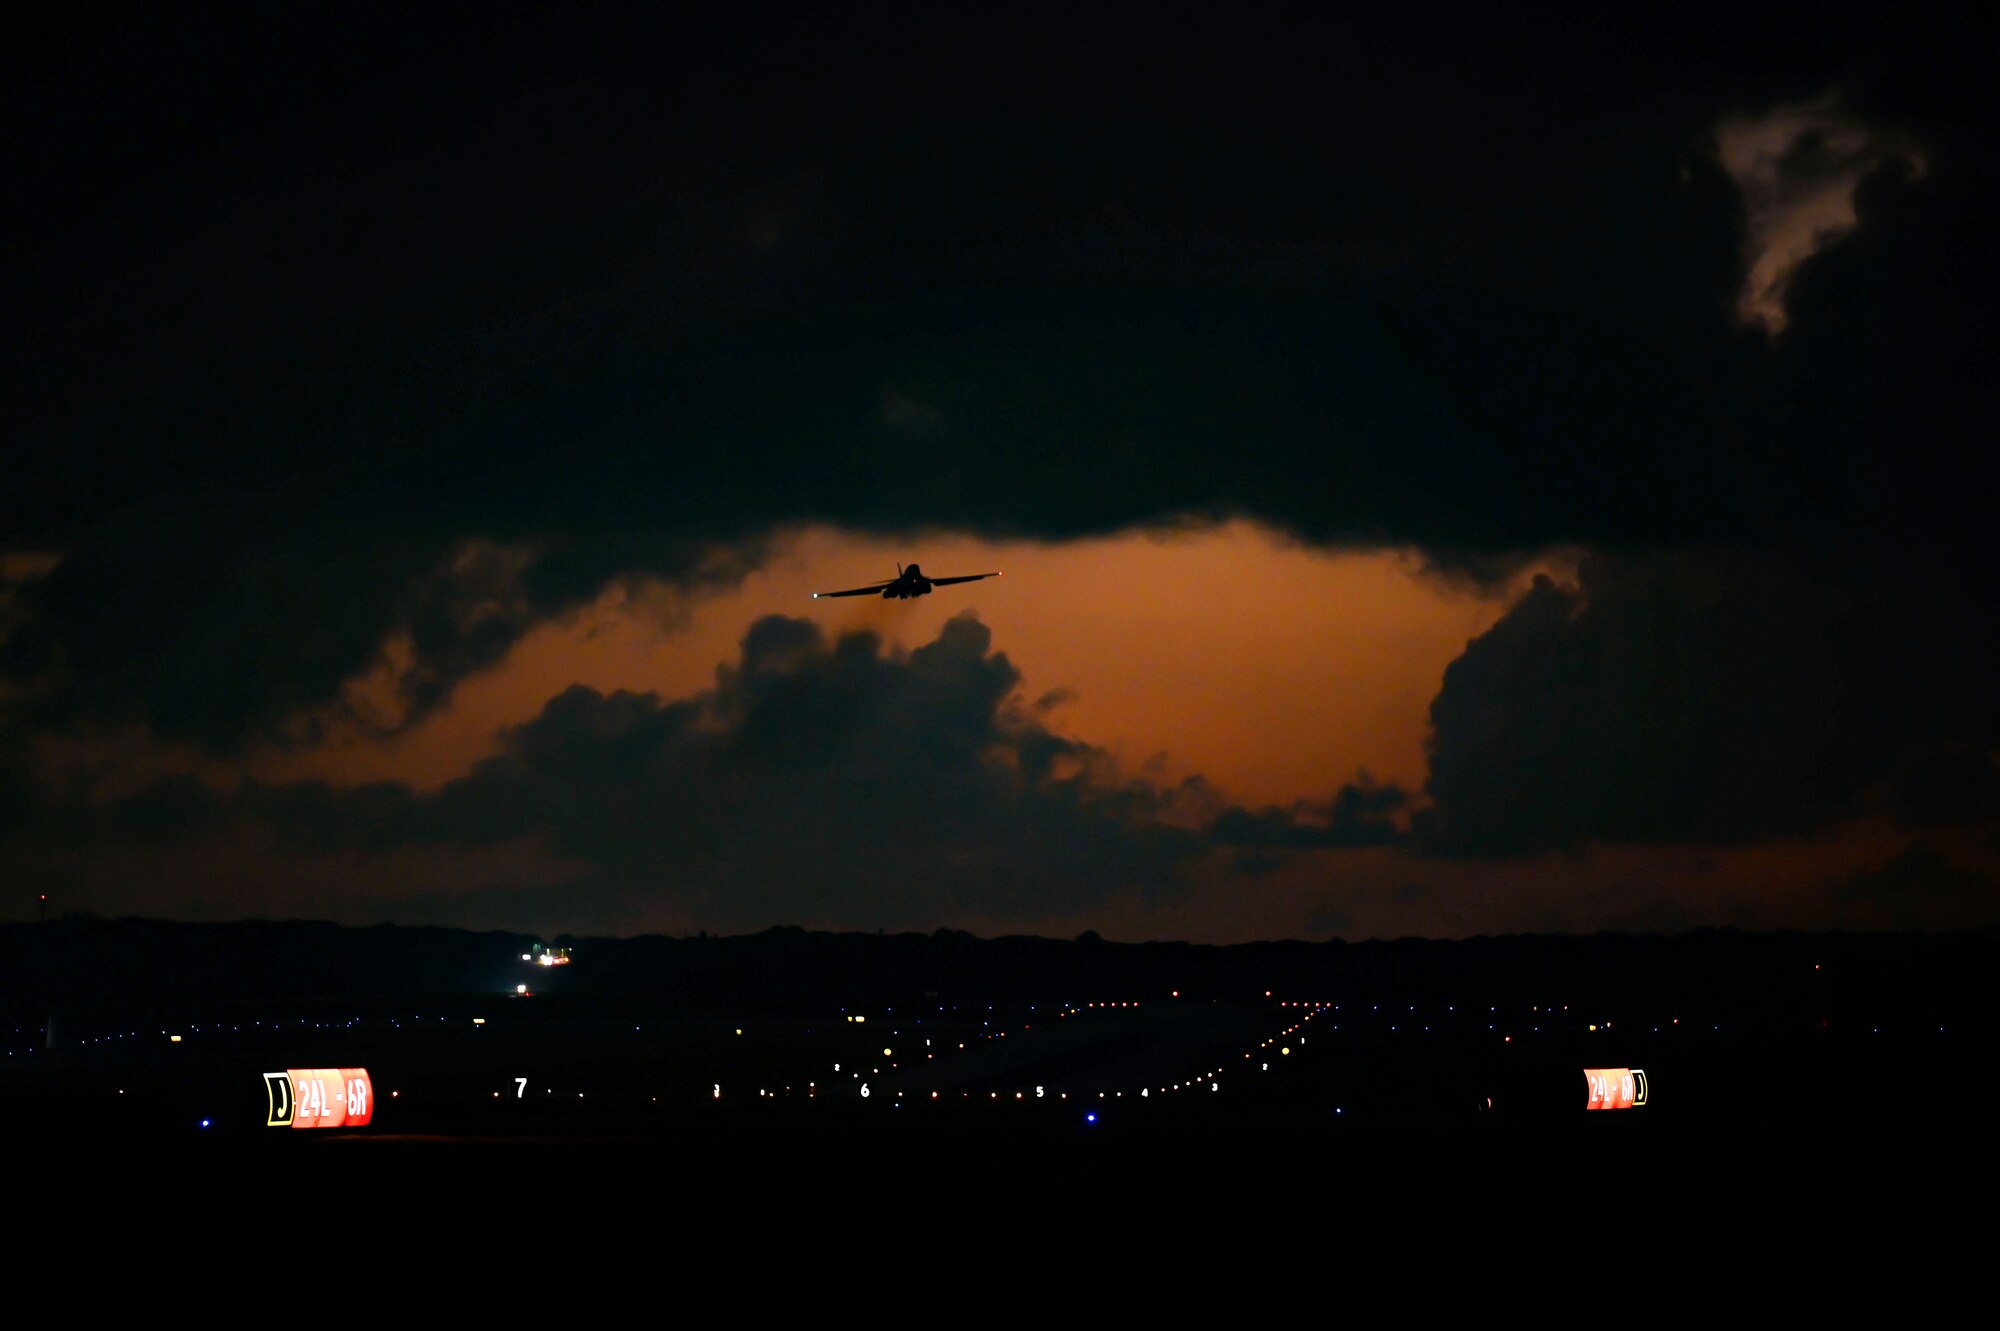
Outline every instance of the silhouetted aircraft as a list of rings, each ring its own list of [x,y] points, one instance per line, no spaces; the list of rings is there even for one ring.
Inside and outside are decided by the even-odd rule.
[[[929,594],[934,587],[1001,576],[998,572],[935,578],[926,577],[918,564],[913,563],[906,568],[898,564],[898,578],[858,588],[812,594],[814,598],[878,595],[884,598],[903,599]]]

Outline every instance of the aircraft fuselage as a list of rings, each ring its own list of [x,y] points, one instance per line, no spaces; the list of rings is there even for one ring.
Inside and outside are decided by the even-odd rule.
[[[893,580],[861,587],[825,592],[813,592],[813,598],[877,595],[885,599],[908,599],[930,594],[936,586],[971,582],[1002,575],[997,572],[948,576],[934,580],[923,575],[919,566],[913,564],[905,568],[898,566],[898,576]]]

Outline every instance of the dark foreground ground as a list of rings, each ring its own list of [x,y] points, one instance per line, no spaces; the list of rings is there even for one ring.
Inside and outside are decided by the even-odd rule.
[[[1532,1042],[1445,1036],[1416,1053],[1380,1035],[1319,1036],[1268,1074],[1234,1073],[1238,1094],[1007,1102],[994,1091],[959,1091],[959,1102],[824,1094],[659,1101],[618,1090],[617,1072],[661,1076],[652,1058],[622,1065],[572,1031],[572,1066],[544,1062],[522,1096],[476,1059],[441,1077],[443,1046],[477,1047],[469,1032],[408,1047],[376,1038],[378,1096],[403,1083],[364,1129],[308,1132],[263,1126],[255,1056],[214,1059],[193,1081],[230,1088],[209,1128],[196,1127],[194,1100],[114,1059],[64,1089],[9,1102],[10,1169],[37,1234],[104,1235],[105,1217],[157,1253],[216,1252],[321,1270],[367,1252],[480,1256],[650,1254],[714,1272],[750,1269],[969,1272],[1003,1261],[1078,1263],[1091,1251],[1119,1265],[1196,1262],[1213,1277],[1262,1269],[1264,1263],[1334,1262],[1343,1270],[1509,1272],[1573,1289],[1783,1273],[1820,1290],[1831,1277],[1880,1283],[1926,1271],[1927,1289],[1982,1269],[1995,1187],[1992,1080],[1972,1049],[1911,1033],[1870,1046],[1767,1040],[1651,1048],[1652,1102],[1637,1110],[1588,1113],[1577,1039],[1548,1038],[1512,1083],[1486,1054]],[[1485,1110],[1474,1084],[1512,1089],[1517,1105]],[[345,1033],[312,1054],[359,1053]],[[444,1094],[453,1077],[502,1090]],[[571,1092],[586,1070],[597,1085]]]
[[[1142,1317],[1216,1315],[1263,1326],[1337,1315],[1371,1324],[1526,1316],[1650,1323],[1755,1310],[1787,1319],[1945,1311],[1982,1297],[1990,1264],[1991,1134],[1967,1122],[1872,1131],[1818,1122],[1707,1126],[1652,1122],[1337,1128],[1313,1119],[1103,1121],[1099,1132],[1067,1123],[781,1113],[664,1122],[643,1135],[479,1136],[361,1132],[295,1141],[43,1142],[34,1203],[13,1208],[22,1242],[181,1268],[239,1301],[333,1298],[359,1311],[400,1306],[370,1293],[387,1272],[419,1271],[430,1301],[560,1292],[565,1303],[650,1298],[685,1315],[769,1318],[862,1309],[878,1320],[995,1320],[1002,1312],[1070,1323],[1097,1309],[1125,1324]]]
[[[1004,961],[958,939],[830,941],[866,964],[835,967],[811,940],[760,939],[697,995],[599,983],[587,948],[566,968],[524,965],[506,938],[472,979],[349,997],[191,987],[151,996],[189,941],[149,955],[121,925],[117,960],[83,958],[96,982],[18,1004],[0,1071],[0,1126],[16,1259],[163,1260],[229,1291],[306,1277],[320,1292],[388,1266],[432,1266],[442,1286],[567,1307],[602,1277],[655,1282],[666,1314],[810,1307],[879,1319],[989,1316],[1000,1304],[1043,1301],[1045,1316],[1129,1318],[1223,1298],[1236,1322],[1286,1320],[1299,1301],[1391,1297],[1371,1323],[1460,1308],[1625,1322],[1661,1310],[1781,1316],[1879,1306],[1936,1314],[1986,1278],[1995,1195],[1993,939],[1925,941],[1877,960],[1853,940],[1741,939],[1559,945],[1567,970],[1521,947],[1513,965],[1465,966],[1476,950],[1321,949],[1294,959],[1035,946],[1036,967],[944,969],[952,957]],[[365,1067],[375,1102],[365,1128],[271,1128],[267,1072]],[[1632,1110],[1587,1111],[1586,1068],[1644,1069],[1649,1102]],[[900,948],[938,971],[913,978],[877,963]],[[395,974],[429,974],[414,951]]]

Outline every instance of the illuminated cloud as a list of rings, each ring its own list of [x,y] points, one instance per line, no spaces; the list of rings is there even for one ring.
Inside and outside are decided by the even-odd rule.
[[[794,922],[823,927],[934,927],[938,921],[1015,921],[1089,908],[1122,892],[1166,900],[1188,889],[1188,872],[1218,850],[1235,855],[1237,871],[1259,873],[1302,851],[1388,845],[1401,835],[1390,821],[1407,803],[1403,791],[1363,780],[1323,802],[1247,813],[1196,776],[1175,783],[1123,772],[1104,750],[1050,730],[986,626],[967,614],[945,621],[936,639],[905,652],[863,629],[830,636],[812,621],[770,615],[749,626],[736,659],[717,668],[712,688],[679,698],[574,685],[549,699],[536,717],[503,731],[499,752],[431,794],[392,781],[342,788],[320,781],[245,783],[226,793],[198,776],[170,776],[112,799],[52,798],[41,809],[31,851],[88,843],[105,855],[166,855],[246,837],[298,864],[398,862],[451,850],[489,859],[506,845],[532,845],[546,886],[495,881],[504,907],[542,920],[568,913],[598,929],[675,919],[727,930]]]
[[[1426,848],[1439,892],[1405,903],[1406,863],[1326,908],[1361,929],[1466,926],[1618,920],[1638,885],[1540,917],[1494,898],[1499,854],[1528,902],[1537,847],[1651,852],[1826,833],[1871,788],[1935,835],[1992,836],[2000,723],[2000,544],[1990,539],[2000,453],[1966,446],[1965,423],[2000,418],[1988,356],[2000,294],[1986,34],[1967,8],[1939,25],[1815,22],[1717,65],[1711,24],[1639,46],[1584,25],[1430,24],[1356,43],[1339,13],[1302,11],[1241,41],[1167,30],[1136,51],[1125,25],[971,42],[947,12],[936,30],[770,26],[715,45],[563,14],[468,45],[450,21],[407,17],[388,46],[366,25],[62,22],[22,44],[20,196],[51,222],[15,236],[9,468],[0,513],[0,827],[145,910],[171,901],[152,862],[106,860],[91,812],[188,776],[130,814],[122,845],[262,837],[269,901],[310,869],[366,895],[354,858],[497,847],[493,808],[564,849],[514,886],[532,895],[576,865],[607,899],[635,900],[669,857],[640,853],[700,811],[770,860],[776,888],[736,897],[721,853],[694,857],[687,893],[779,917],[921,915],[909,884],[960,881],[993,922],[1092,909],[1139,864],[1231,874],[1197,915],[1206,934],[1309,918],[1266,903]],[[922,791],[822,836],[801,769],[754,740],[785,690],[906,683],[965,606],[981,609],[1027,690],[989,714],[914,713],[989,738],[975,762],[943,768],[884,712],[846,742],[984,791],[967,834],[988,871],[917,879],[918,850],[939,832]],[[1426,600],[1374,558],[1392,550],[1493,592],[1551,549],[1588,550],[1599,565],[1518,603]],[[893,607],[805,599],[909,560],[1008,572],[1004,587]],[[1025,826],[1086,845],[1021,905],[989,865],[1033,860]],[[763,754],[770,782],[661,802],[662,778]],[[772,611],[815,616],[820,638],[750,664],[742,631]],[[1188,518],[1224,525],[1169,560],[1138,541]],[[769,842],[818,840],[847,856],[829,881]],[[557,782],[544,765],[565,735],[599,765]],[[221,852],[180,875],[206,894],[239,862]],[[1409,802],[1334,790],[1362,765]],[[1180,782],[1198,774],[1241,811],[1200,810]],[[1229,531],[1237,522],[1302,544],[1283,553]],[[793,561],[786,533],[833,533]],[[740,812],[792,799],[790,824]],[[828,737],[818,715],[779,734]]]
[[[0,660],[0,685],[42,697],[36,721],[52,729],[144,722],[163,740],[235,755],[254,740],[311,745],[342,729],[389,736],[442,707],[462,681],[494,666],[532,627],[573,614],[638,569],[687,592],[734,583],[761,557],[758,537],[744,536],[727,546],[675,533],[566,531],[528,541],[360,529],[335,512],[239,515],[225,522],[186,512],[105,533],[39,577],[16,586],[12,629]]]
[[[1098,752],[1050,732],[1013,701],[1019,674],[974,618],[950,619],[936,640],[907,653],[888,652],[871,632],[826,638],[812,622],[770,615],[750,627],[737,660],[720,668],[713,690],[680,700],[575,686],[550,699],[537,717],[506,732],[502,752],[431,797],[392,783],[342,791],[316,783],[250,789],[234,797],[226,816],[251,819],[303,855],[386,851],[410,845],[491,846],[537,832],[558,858],[591,870],[578,911],[597,919],[673,912],[729,928],[795,921],[855,927],[920,924],[977,910],[1002,914],[1156,881],[1191,850],[1193,834],[1162,822],[1177,796],[1150,783],[1115,781]],[[144,829],[212,807],[188,785],[124,804],[118,823]]]
[[[255,750],[245,763],[250,777],[274,784],[317,778],[342,787],[390,780],[434,791],[498,750],[498,732],[535,716],[546,700],[573,684],[684,697],[713,685],[715,663],[735,658],[745,626],[778,607],[814,618],[829,635],[866,628],[904,651],[933,640],[955,613],[979,610],[1025,675],[1036,715],[1059,734],[1085,737],[1124,767],[1167,783],[1198,773],[1252,808],[1318,798],[1358,767],[1409,790],[1423,781],[1426,710],[1448,663],[1503,613],[1510,599],[1496,590],[1431,576],[1412,552],[1336,553],[1315,550],[1252,523],[1227,524],[1068,542],[996,541],[934,531],[891,538],[817,527],[775,537],[770,558],[736,585],[697,592],[639,576],[620,580],[588,606],[538,623],[495,665],[462,678],[439,708],[393,731],[358,724],[363,704],[382,697],[389,718],[404,712],[396,686],[412,663],[392,639],[378,669],[347,683],[337,707],[308,712],[289,728],[321,740]],[[1004,568],[1006,578],[907,602],[809,600],[810,589],[862,581],[915,557],[935,572]],[[1339,706],[1316,704],[1329,679],[1339,680]]]
[[[1857,227],[1855,196],[1862,179],[1887,165],[1900,164],[1914,180],[1922,177],[1927,167],[1925,155],[1898,136],[1870,127],[1842,110],[1831,96],[1813,101],[1777,107],[1759,116],[1729,116],[1715,130],[1718,158],[1740,190],[1746,210],[1745,253],[1747,268],[1737,302],[1738,317],[1775,335],[1786,330],[1786,293],[1800,266]]]

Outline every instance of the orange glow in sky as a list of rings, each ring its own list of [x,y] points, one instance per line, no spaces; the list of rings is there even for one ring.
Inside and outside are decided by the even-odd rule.
[[[757,618],[775,613],[814,619],[830,636],[866,628],[902,650],[931,642],[952,615],[974,612],[1021,674],[1025,704],[1061,689],[1066,699],[1044,718],[1057,731],[1107,749],[1125,771],[1170,781],[1200,773],[1232,799],[1254,805],[1326,798],[1363,768],[1378,781],[1422,785],[1428,708],[1448,663],[1504,612],[1509,596],[1478,593],[1423,573],[1414,557],[1400,552],[1327,553],[1309,550],[1250,523],[1158,534],[1132,533],[1059,545],[988,541],[952,533],[890,540],[818,527],[793,533],[766,565],[730,591],[693,602],[658,584],[614,587],[575,616],[534,629],[494,670],[462,683],[445,709],[390,739],[348,730],[322,749],[265,754],[253,767],[261,779],[399,780],[435,789],[496,749],[495,731],[534,716],[548,699],[574,683],[682,697],[712,686],[717,664],[736,659],[742,634]],[[810,593],[881,581],[912,560],[934,576],[1002,570],[1004,578],[942,588],[925,598],[813,600]]]

